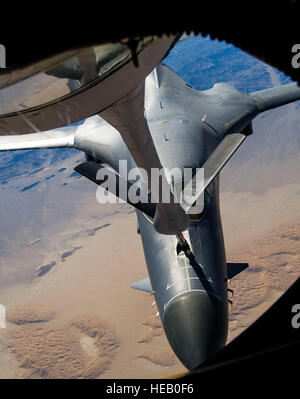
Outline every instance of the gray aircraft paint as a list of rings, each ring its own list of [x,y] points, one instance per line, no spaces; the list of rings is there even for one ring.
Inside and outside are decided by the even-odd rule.
[[[176,251],[177,241],[175,235],[165,235],[157,232],[151,220],[141,212],[137,210],[138,228],[143,245],[151,286],[166,335],[176,355],[187,368],[192,369],[196,367],[224,346],[227,338],[228,322],[227,273],[225,251],[219,205],[219,175],[206,188],[204,196],[205,204],[204,211],[199,220],[191,220],[185,233],[190,244],[192,254],[188,255],[182,252],[178,256]],[[294,84],[246,95],[241,93],[228,83],[218,83],[211,90],[201,91],[194,90],[181,79],[168,67],[161,64],[148,75],[145,81],[145,118],[161,164],[167,168],[202,167],[210,158],[223,139],[230,134],[243,132],[247,135],[252,133],[251,120],[261,112],[300,98],[300,89]],[[81,125],[63,132],[56,129],[57,135],[51,140],[46,132],[39,136],[31,136],[31,144],[24,138],[14,139],[14,145],[6,138],[0,138],[0,150],[64,146],[70,146],[83,151],[98,162],[107,164],[118,171],[119,160],[127,160],[129,169],[137,166],[134,158],[117,130],[98,116],[92,116]],[[149,284],[144,280],[142,289],[149,291]]]
[[[205,212],[201,219],[190,223],[188,230],[194,260],[189,259],[182,251],[177,257],[176,251],[177,239],[173,236],[160,234],[156,232],[149,218],[137,210],[138,222],[151,284],[155,297],[158,309],[168,340],[178,357],[187,368],[193,369],[224,346],[227,338],[228,322],[227,277],[226,260],[219,205],[219,186],[217,177],[208,187],[205,192]],[[200,92],[190,87],[167,66],[159,65],[145,80],[145,114],[151,135],[162,165],[167,168],[201,167],[224,137],[228,134],[243,131],[257,114],[264,110],[262,100],[258,104],[259,94],[249,96],[241,93],[232,86],[225,83],[216,84],[212,89]],[[117,170],[119,159],[127,159],[130,168],[137,166],[127,148],[116,131],[103,121],[102,128],[95,133],[90,143],[81,141],[80,136],[75,135],[75,147],[80,149],[109,164]],[[293,89],[294,95],[299,97],[299,89],[292,84],[285,88],[286,93]],[[278,99],[272,106],[278,106],[283,99]],[[95,140],[99,144],[96,151],[94,144]]]

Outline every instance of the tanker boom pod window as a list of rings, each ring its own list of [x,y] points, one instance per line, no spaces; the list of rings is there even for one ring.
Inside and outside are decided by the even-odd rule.
[[[40,59],[33,64],[0,71],[0,136],[10,136],[23,135],[51,130],[72,124],[102,112],[125,97],[133,90],[141,85],[149,74],[161,61],[177,38],[176,34],[175,35],[152,36],[130,39],[126,38],[116,43],[100,43],[82,48],[75,48],[59,54],[55,54],[46,59]]]
[[[53,101],[57,101],[81,89],[85,89],[103,79],[113,71],[132,59],[132,52],[129,46],[125,43],[110,43],[78,50],[75,55],[45,70],[0,90],[0,113],[1,117],[8,114],[17,113],[47,104]],[[136,51],[137,54],[146,46],[152,42],[153,38],[149,37],[139,41]]]

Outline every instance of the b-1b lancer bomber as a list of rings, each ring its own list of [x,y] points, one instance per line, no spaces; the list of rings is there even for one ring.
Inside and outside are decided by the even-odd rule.
[[[47,106],[11,114],[4,115],[0,130],[5,136],[0,137],[0,151],[11,150],[68,147],[78,149],[86,154],[86,161],[77,166],[75,170],[135,207],[137,218],[137,230],[142,241],[149,277],[132,284],[133,288],[148,292],[154,295],[161,321],[168,340],[176,355],[187,369],[194,369],[222,348],[226,343],[228,328],[228,281],[247,267],[247,263],[235,264],[226,261],[219,202],[219,172],[247,137],[253,133],[252,120],[260,113],[300,99],[300,88],[294,83],[252,93],[248,95],[241,93],[228,83],[217,83],[211,89],[203,91],[195,90],[161,62],[178,37],[164,37],[145,40],[131,57],[125,43],[102,52],[93,47],[77,58],[78,64],[61,60],[60,67],[52,66],[44,73],[67,82],[70,94],[53,103],[53,113]],[[68,101],[70,122],[78,121],[82,117],[86,118],[83,124],[59,128],[58,111],[62,114]],[[180,201],[176,201],[176,187],[181,187],[185,169],[192,171],[187,183],[192,189],[193,195],[183,194]],[[133,201],[128,193],[136,189],[139,194],[144,193],[153,201]],[[165,171],[160,175],[160,185],[153,190],[151,170],[156,169]],[[136,180],[129,174],[133,168],[140,168],[149,178]],[[164,201],[160,193],[167,188],[170,201]],[[112,176],[115,182],[115,189],[110,189],[107,183]],[[119,162],[126,162],[127,168],[121,170]],[[196,176],[202,176],[202,184],[197,185]],[[167,171],[183,171],[172,176]],[[34,133],[33,124],[41,131]],[[52,130],[43,128],[48,125]],[[43,111],[46,117],[42,120]],[[79,100],[75,100],[77,92]]]

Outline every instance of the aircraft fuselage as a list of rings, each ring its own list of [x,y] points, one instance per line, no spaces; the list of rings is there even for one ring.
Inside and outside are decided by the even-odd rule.
[[[137,94],[146,93],[144,98],[127,95],[127,100],[103,115],[115,123],[117,117],[121,132],[97,116],[90,118],[76,132],[73,146],[83,151],[98,162],[108,164],[119,172],[119,160],[127,160],[128,170],[137,166],[136,159],[142,165],[160,164],[167,169],[201,168],[214,155],[212,164],[219,162],[215,154],[223,143],[227,144],[237,134],[244,137],[252,133],[251,121],[261,112],[300,99],[300,91],[296,84],[291,84],[248,94],[243,94],[227,83],[217,83],[211,89],[203,91],[194,90],[165,65],[159,64],[145,80],[145,85]],[[171,233],[176,227],[176,219],[169,233],[161,234],[162,229],[168,231],[169,216],[182,218],[183,225],[186,221],[176,209],[152,221],[143,211],[137,210],[138,225],[142,240],[151,286],[165,333],[172,348],[182,363],[189,369],[194,369],[223,347],[226,343],[228,324],[227,270],[219,203],[219,176],[217,173],[204,190],[204,209],[198,214],[191,214],[187,229],[183,231],[190,248],[189,252],[177,251],[178,242],[175,234]],[[139,107],[132,106],[137,98],[139,103]],[[131,148],[126,147],[123,138],[127,140]],[[164,213],[164,204],[159,210]],[[144,116],[140,108],[144,105]],[[127,172],[122,177],[127,178]],[[153,152],[156,157],[151,158]]]
[[[219,198],[218,177],[205,190],[204,211],[198,219],[196,214],[185,233],[192,252],[189,257],[183,252],[176,254],[177,240],[175,235],[164,235],[157,232],[149,219],[141,212],[137,210],[137,217],[150,279],[160,317],[167,337],[172,348],[183,364],[190,369],[194,368],[225,345],[227,336],[228,316],[226,261],[219,206]],[[151,135],[161,162],[164,168],[200,168],[223,137],[205,122],[197,104],[194,103],[197,92],[184,83],[174,72],[164,65],[160,65],[146,78],[145,89],[145,114]],[[102,121],[103,130],[96,120],[81,138],[80,131],[76,134],[76,147],[90,154],[92,157],[108,164],[118,171],[118,161],[127,159],[129,168],[137,166],[117,130]],[[100,144],[95,146],[95,140]]]

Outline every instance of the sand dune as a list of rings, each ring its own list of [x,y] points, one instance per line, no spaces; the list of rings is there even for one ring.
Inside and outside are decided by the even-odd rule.
[[[300,275],[300,249],[299,245],[300,235],[300,219],[292,225],[285,224],[268,232],[239,250],[238,256],[235,251],[228,251],[228,257],[229,261],[247,261],[250,267],[230,281],[230,288],[234,290],[233,302],[233,306],[230,311],[229,335],[228,340],[231,340],[240,333],[260,316],[275,300],[279,298]]]
[[[145,352],[137,356],[140,358],[143,358],[150,361],[155,364],[161,366],[166,367],[174,365],[176,362],[176,358],[175,354],[169,351],[164,351],[156,353],[150,352]]]
[[[153,337],[158,336],[164,334],[160,318],[157,314],[157,309],[156,305],[155,305],[152,310],[152,314],[145,320],[142,323],[143,325],[148,327],[148,331],[136,342],[140,343],[146,343],[151,341]]]
[[[41,309],[35,309],[31,307],[23,305],[12,308],[8,313],[7,311],[6,320],[9,322],[18,325],[34,323],[39,323],[49,321],[55,318],[55,313],[47,311],[41,311]]]
[[[119,342],[115,335],[103,321],[92,315],[84,315],[59,328],[54,328],[46,322],[44,315],[32,320],[32,314],[39,316],[39,310],[26,309],[26,305],[21,312],[21,309],[10,311],[14,314],[13,323],[23,325],[11,331],[8,346],[15,355],[20,367],[26,369],[23,377],[32,378],[95,378],[106,371],[109,367],[113,359],[116,350],[119,346]]]

